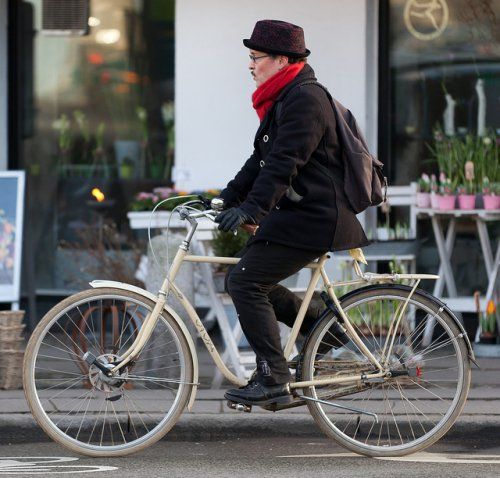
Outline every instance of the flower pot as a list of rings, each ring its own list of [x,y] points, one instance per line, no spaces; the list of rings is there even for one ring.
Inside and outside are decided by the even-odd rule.
[[[377,239],[380,240],[384,241],[389,240],[390,236],[389,238],[390,234],[388,228],[384,227],[378,227],[377,230]]]
[[[181,221],[179,214],[172,215],[171,211],[156,211],[152,216],[151,211],[131,211],[127,213],[131,229],[139,229],[158,228],[165,229],[168,225],[171,230],[178,229],[185,230],[187,221]],[[210,223],[211,226],[214,223]]]
[[[430,193],[420,192],[419,191],[416,195],[416,203],[417,207],[422,208],[427,208],[431,207],[431,197]]]
[[[461,194],[459,195],[458,196],[458,200],[459,208],[463,210],[471,210],[475,208],[475,195],[471,194]]]
[[[486,333],[488,334],[480,334],[479,340],[480,338],[480,343],[487,344],[495,344],[496,342],[496,336],[490,333]]]
[[[483,195],[483,199],[484,209],[491,210],[499,209],[500,207],[500,196],[492,195]]]
[[[438,197],[439,197],[436,193],[432,193],[431,192],[430,197],[431,208],[435,209],[439,209]]]
[[[451,210],[455,209],[455,199],[456,199],[454,195],[439,195],[438,198],[438,205],[440,210]]]

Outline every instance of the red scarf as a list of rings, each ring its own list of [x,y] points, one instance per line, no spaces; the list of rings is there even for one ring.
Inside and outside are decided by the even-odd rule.
[[[299,63],[291,64],[279,71],[268,79],[255,90],[252,97],[253,106],[257,113],[261,121],[265,116],[269,109],[273,106],[274,102],[282,89],[292,81],[304,67],[305,63]]]

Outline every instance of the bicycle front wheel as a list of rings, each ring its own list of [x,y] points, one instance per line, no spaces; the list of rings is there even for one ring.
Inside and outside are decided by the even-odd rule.
[[[67,298],[48,312],[33,332],[26,350],[23,375],[25,395],[34,417],[45,432],[55,441],[76,452],[92,456],[120,456],[141,450],[158,440],[174,425],[189,399],[193,377],[192,357],[184,335],[173,318],[164,312],[159,318],[151,336],[138,357],[123,368],[118,376],[109,378],[95,366],[84,361],[84,356],[88,351],[105,364],[116,363],[138,335],[144,320],[154,307],[153,302],[136,293],[110,288],[84,291]]]
[[[327,435],[354,452],[370,456],[401,456],[422,450],[435,442],[449,430],[462,410],[466,400],[470,382],[470,364],[466,342],[454,320],[439,304],[417,289],[406,304],[410,291],[409,287],[380,285],[360,289],[341,302],[342,307],[359,336],[370,351],[392,375],[376,380],[361,379],[341,385],[310,387],[304,390],[304,396],[332,402],[345,408],[308,400],[307,405],[315,421]],[[362,351],[351,341],[340,348],[330,330],[335,319],[332,314],[320,323],[307,342],[302,369],[302,380],[309,380],[330,376],[341,377],[366,374],[377,371]],[[401,312],[401,317],[391,350],[387,334],[392,320]],[[430,344],[423,346],[423,339],[426,323],[435,318],[434,334]]]

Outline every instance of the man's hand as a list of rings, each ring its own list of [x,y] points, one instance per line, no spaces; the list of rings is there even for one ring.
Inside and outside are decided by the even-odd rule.
[[[241,209],[237,207],[233,207],[225,211],[223,211],[215,218],[215,222],[219,223],[218,229],[226,232],[236,230],[240,225],[245,224],[254,224],[255,222],[251,216]]]

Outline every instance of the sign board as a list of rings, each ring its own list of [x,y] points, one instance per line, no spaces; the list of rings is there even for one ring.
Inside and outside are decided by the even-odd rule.
[[[24,171],[0,171],[0,302],[10,302],[15,303],[19,301],[20,295],[21,259],[22,253],[22,241],[25,175]]]

